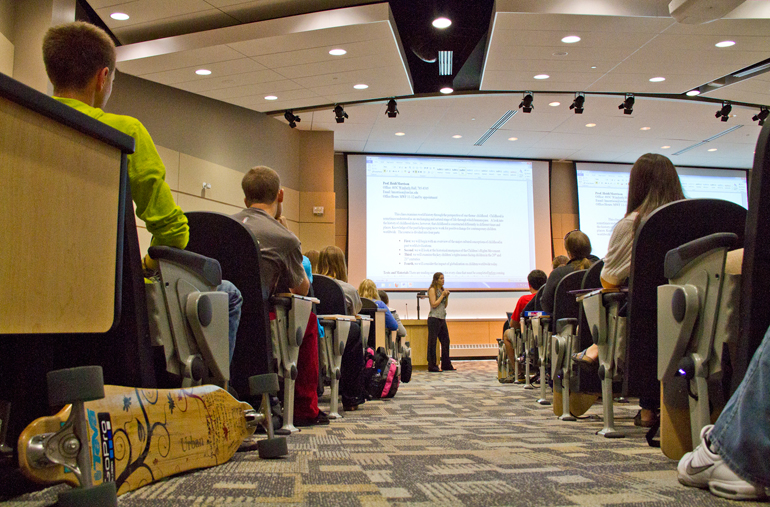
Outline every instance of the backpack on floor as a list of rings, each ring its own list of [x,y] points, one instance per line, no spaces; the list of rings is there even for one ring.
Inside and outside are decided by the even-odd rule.
[[[366,367],[364,375],[366,391],[372,399],[393,398],[398,390],[399,380],[397,373],[398,369],[398,363],[392,358],[388,356],[384,348],[380,346],[375,353],[368,347],[366,354]]]

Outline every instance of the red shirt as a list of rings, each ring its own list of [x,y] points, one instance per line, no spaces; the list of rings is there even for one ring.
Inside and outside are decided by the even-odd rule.
[[[534,298],[536,294],[531,293],[520,297],[510,320],[517,322],[520,320],[520,316],[525,306]]]

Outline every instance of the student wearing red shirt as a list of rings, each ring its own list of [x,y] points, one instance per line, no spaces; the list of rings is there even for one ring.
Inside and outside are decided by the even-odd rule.
[[[520,315],[527,304],[534,298],[536,293],[547,282],[547,275],[541,270],[536,269],[530,272],[527,278],[528,281],[530,294],[520,297],[511,318],[510,329],[506,330],[503,337],[505,349],[509,360],[509,364],[513,364],[516,359],[513,347],[513,341],[515,330],[520,328]],[[503,383],[512,383],[517,379],[512,375],[502,380]]]

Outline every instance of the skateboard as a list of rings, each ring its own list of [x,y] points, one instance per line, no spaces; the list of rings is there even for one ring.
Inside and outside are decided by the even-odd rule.
[[[273,438],[269,400],[264,395],[261,411],[255,410],[250,404],[238,401],[222,388],[209,385],[178,389],[148,389],[98,385],[101,378],[101,367],[83,367],[49,373],[49,403],[53,406],[61,405],[62,400],[71,402],[55,415],[36,419],[20,435],[18,443],[19,465],[25,476],[41,484],[66,483],[83,491],[111,483],[119,495],[181,472],[218,465],[230,460],[245,438],[253,434],[258,424],[266,424],[269,438],[258,442],[260,457],[276,457],[287,454],[285,438]],[[278,382],[274,375],[251,377],[253,395],[255,391],[252,379],[266,377],[257,389],[266,392],[277,391]]]

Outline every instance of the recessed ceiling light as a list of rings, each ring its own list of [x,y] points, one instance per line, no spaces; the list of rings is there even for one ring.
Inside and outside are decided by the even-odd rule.
[[[718,150],[715,148],[710,148],[712,149],[709,149],[706,151],[713,152]]]
[[[726,40],[724,41],[722,41],[715,44],[715,46],[720,48],[729,47],[735,45],[735,43],[734,41]]]
[[[440,89],[440,92],[444,94],[449,94],[453,93],[453,88],[449,87],[444,87]]]
[[[557,101],[553,102],[552,102],[548,104],[549,106],[554,107],[555,107],[560,105],[560,102],[555,102]]]
[[[589,123],[584,126],[591,128],[596,126],[596,124],[594,123]]]
[[[561,57],[568,56],[569,53],[567,52],[555,52],[551,54],[553,55],[551,56]]]
[[[199,69],[194,72],[198,75],[205,76],[206,76],[211,74],[212,72],[210,70],[206,69]]]
[[[397,136],[403,136],[406,134],[402,132],[398,132],[394,134]]]
[[[452,23],[450,19],[444,17],[440,17],[435,19],[432,23],[433,26],[440,29],[444,29],[450,26]]]
[[[454,139],[458,139],[463,137],[460,135],[454,135],[452,136]]]
[[[129,15],[120,12],[116,12],[109,15],[112,19],[120,21],[124,21],[129,19]]]
[[[333,49],[329,51],[329,54],[335,56],[341,56],[346,54],[347,52],[346,50],[337,48],[339,49]]]
[[[650,130],[650,127],[644,127],[640,128],[640,130],[645,131]]]
[[[571,35],[573,36],[567,36],[561,39],[562,42],[567,43],[575,43],[580,41],[582,39],[578,36],[577,36]]]
[[[595,69],[598,67],[594,66],[591,66],[591,69]]]
[[[273,95],[269,95],[264,97],[266,101],[267,100],[273,101],[271,100],[277,100],[278,97]]]
[[[670,149],[671,147],[667,145],[665,145],[660,148],[662,149]]]
[[[368,87],[368,85],[364,84],[357,84],[353,86],[355,87],[353,88],[360,90],[367,89]]]
[[[546,74],[539,74],[534,76],[534,79],[542,80],[544,79],[548,79],[550,76]]]
[[[654,77],[649,79],[650,82],[660,82],[665,81],[665,78],[663,77]]]
[[[693,90],[686,92],[686,95],[689,96],[696,96],[700,94],[700,91],[698,90]]]
[[[519,139],[516,137],[511,137],[507,139],[510,141],[515,141]]]

